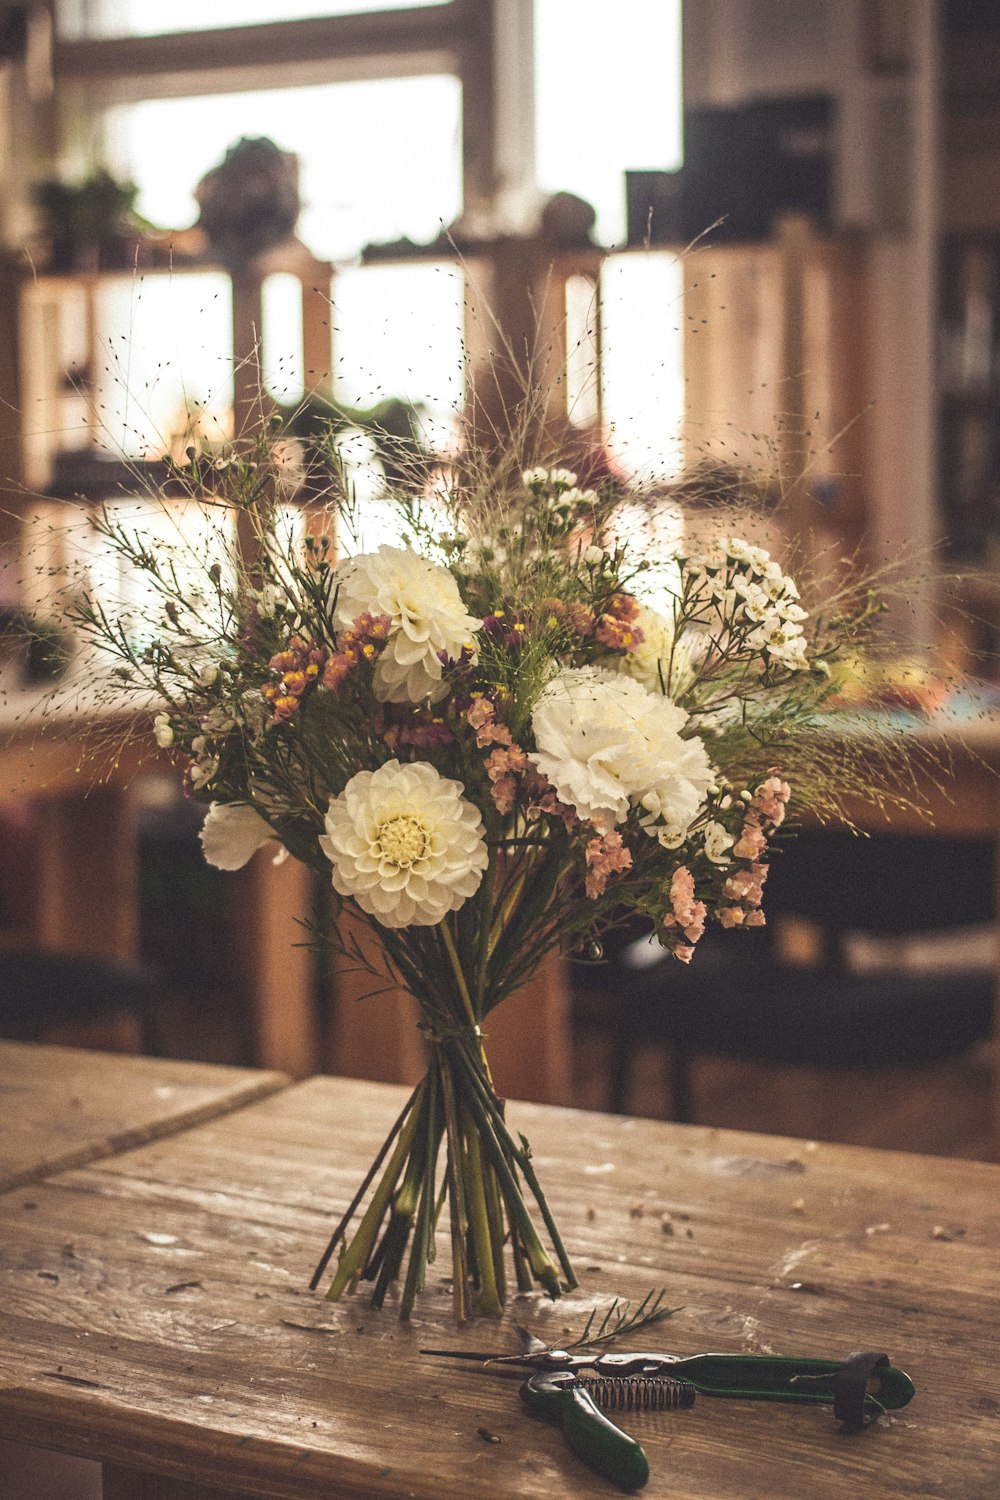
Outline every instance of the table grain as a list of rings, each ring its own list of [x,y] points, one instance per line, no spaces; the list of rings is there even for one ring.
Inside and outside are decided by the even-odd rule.
[[[56,1171],[114,1153],[268,1095],[288,1083],[280,1073],[97,1052],[0,1040],[0,1192],[11,1190]]]
[[[397,1087],[318,1078],[176,1134],[34,1185],[30,1211],[14,1193],[0,1199],[0,1426],[9,1437],[102,1460],[111,1500],[198,1500],[213,1494],[341,1500],[607,1496],[615,1491],[575,1459],[558,1430],[534,1419],[517,1398],[518,1379],[421,1357],[421,1346],[515,1347],[509,1322],[452,1323],[446,1240],[410,1324],[400,1324],[391,1305],[374,1314],[361,1293],[331,1305],[306,1289],[315,1260],[405,1096]],[[683,1500],[901,1500],[915,1496],[970,1500],[995,1496],[1000,1457],[996,1263],[1000,1239],[1000,1168],[512,1103],[510,1120],[532,1140],[537,1168],[580,1275],[581,1289],[555,1305],[536,1295],[513,1297],[508,1313],[552,1343],[580,1329],[588,1311],[662,1287],[676,1314],[641,1341],[682,1355],[711,1349],[841,1357],[859,1348],[882,1349],[913,1376],[919,1393],[910,1406],[857,1437],[846,1437],[827,1410],[700,1398],[692,1411],[623,1417],[649,1454],[652,1476],[645,1494]]]

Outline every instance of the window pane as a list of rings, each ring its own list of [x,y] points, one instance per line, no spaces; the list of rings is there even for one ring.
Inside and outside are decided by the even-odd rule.
[[[98,443],[113,456],[153,457],[172,451],[179,458],[187,442],[199,435],[215,442],[230,435],[233,390],[231,305],[228,279],[218,274],[102,278],[96,292],[95,319],[101,346],[94,396],[99,420]]]
[[[57,0],[57,23],[60,36],[72,40],[126,36],[143,36],[241,26],[306,18],[418,8],[444,0],[285,0],[217,0],[208,6],[201,0],[172,0],[168,8],[150,0]]]
[[[684,410],[683,345],[680,325],[683,292],[681,262],[666,252],[645,252],[610,256],[604,262],[601,281],[603,402],[611,449],[626,471],[644,480],[675,475],[681,467],[680,429]]]
[[[541,0],[535,0],[536,171],[539,184],[545,192],[569,191],[589,201],[597,211],[597,238],[604,244],[622,243],[625,237],[625,170],[677,168],[681,161],[681,81],[680,0]]]
[[[335,393],[338,400],[353,407],[369,407],[393,397],[426,409],[431,417],[443,420],[460,409],[463,397],[463,277],[457,266],[421,263],[351,269],[338,273],[333,282]]]
[[[303,367],[303,286],[298,277],[288,274],[272,274],[265,279],[262,286],[262,313],[261,360],[264,385],[269,394],[283,406],[296,405],[305,395],[305,373]]]
[[[313,253],[326,258],[352,258],[365,243],[399,240],[429,241],[456,218],[461,208],[461,85],[452,75],[421,76],[174,99],[160,99],[111,108],[104,115],[107,157],[114,171],[132,178],[140,188],[137,210],[153,223],[171,228],[187,227],[198,217],[193,192],[198,182],[241,136],[266,136],[299,157],[302,211],[297,232]]]

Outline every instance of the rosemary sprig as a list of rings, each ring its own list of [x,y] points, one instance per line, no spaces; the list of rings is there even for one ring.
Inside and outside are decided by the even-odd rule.
[[[604,1346],[626,1334],[630,1335],[663,1321],[682,1309],[664,1305],[666,1288],[651,1291],[636,1305],[627,1300],[616,1298],[605,1311],[595,1331],[594,1326],[598,1313],[596,1309],[591,1312],[580,1337],[572,1342],[562,1342],[557,1346],[566,1352],[587,1350]]]

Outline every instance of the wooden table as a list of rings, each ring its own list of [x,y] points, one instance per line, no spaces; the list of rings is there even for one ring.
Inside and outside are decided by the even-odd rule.
[[[104,1157],[211,1118],[272,1093],[289,1082],[280,1074],[194,1063],[119,1056],[0,1040],[0,1193],[64,1169]]]
[[[342,1500],[608,1496],[616,1492],[573,1457],[559,1432],[528,1414],[511,1379],[420,1357],[420,1346],[514,1347],[511,1328],[482,1320],[457,1331],[451,1323],[445,1245],[410,1326],[369,1310],[361,1295],[332,1305],[305,1290],[316,1257],[404,1098],[400,1088],[317,1078],[187,1130],[32,1185],[30,1212],[17,1192],[0,1196],[0,1427],[8,1437],[101,1460],[107,1500],[207,1500],[220,1495]],[[857,1437],[844,1436],[827,1410],[701,1399],[690,1412],[622,1418],[647,1449],[653,1476],[644,1494],[682,1500],[907,1500],[993,1500],[1000,1470],[1000,1382],[995,1355],[996,1257],[1000,1247],[1000,1166],[898,1155],[516,1104],[509,1115],[533,1142],[539,1172],[580,1274],[581,1290],[556,1305],[534,1296],[515,1299],[510,1313],[551,1342],[580,1327],[588,1310],[662,1286],[676,1313],[646,1344],[682,1353],[713,1349],[843,1357],[858,1347],[884,1350],[915,1379],[919,1394],[908,1408]]]

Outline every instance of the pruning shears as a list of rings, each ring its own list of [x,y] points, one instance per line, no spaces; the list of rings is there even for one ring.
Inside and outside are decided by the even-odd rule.
[[[421,1354],[532,1370],[520,1393],[531,1410],[561,1425],[570,1444],[579,1457],[625,1491],[642,1488],[649,1476],[648,1462],[641,1446],[606,1417],[598,1407],[663,1410],[691,1406],[697,1393],[721,1397],[831,1406],[846,1431],[858,1432],[886,1411],[905,1407],[915,1393],[913,1382],[882,1353],[854,1353],[842,1361],[769,1355],[707,1353],[689,1356],[652,1352],[568,1351],[548,1346],[515,1323],[522,1348],[520,1355],[461,1350],[421,1350]]]

